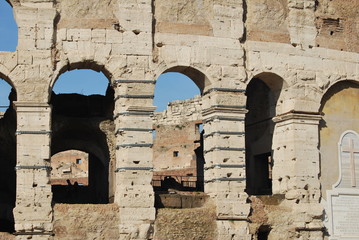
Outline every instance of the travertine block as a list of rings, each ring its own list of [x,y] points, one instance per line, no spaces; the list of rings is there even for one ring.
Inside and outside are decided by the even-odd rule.
[[[151,207],[152,208],[120,208],[120,216],[121,222],[125,223],[127,222],[146,221],[154,221],[155,219],[155,208]]]

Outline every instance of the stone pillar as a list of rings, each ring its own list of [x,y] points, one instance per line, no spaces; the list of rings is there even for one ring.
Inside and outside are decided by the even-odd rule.
[[[17,179],[17,195],[16,206],[14,209],[15,227],[17,239],[27,239],[30,235],[37,239],[48,239],[52,234],[53,226],[52,222],[53,218],[52,205],[51,207],[52,195],[50,181],[50,174],[51,170],[50,163],[50,149],[51,133],[50,129],[51,117],[51,108],[47,103],[25,102],[14,102],[17,115],[17,163],[16,167]]]
[[[301,234],[304,239],[322,239],[323,235],[323,226],[322,222],[323,208],[319,202],[321,197],[319,175],[320,171],[319,160],[319,152],[318,148],[319,142],[318,127],[321,117],[320,113],[300,112],[291,111],[291,112],[280,115],[272,119],[276,122],[275,133],[273,137],[273,158],[274,162],[273,171],[273,194],[283,194],[285,198],[292,210],[293,226],[290,227]]]
[[[251,239],[248,233],[248,223],[247,219],[250,210],[250,206],[247,202],[247,195],[245,192],[245,140],[244,132],[245,128],[244,123],[245,115],[247,111],[243,103],[245,100],[244,91],[240,90],[216,89],[203,97],[204,141],[205,167],[205,192],[210,195],[214,202],[217,210],[218,239]]]
[[[288,0],[288,7],[289,11],[288,16],[288,28],[290,36],[290,40],[293,45],[299,45],[303,48],[314,47],[315,45],[316,37],[318,33],[315,23],[315,12],[316,0]]]
[[[154,196],[154,192],[151,184],[153,172],[152,151],[152,133],[153,123],[152,116],[155,108],[152,105],[154,85],[154,81],[126,80],[118,80],[115,90],[115,114],[116,136],[116,172],[115,203],[119,204],[120,212],[120,239],[147,239],[151,238],[153,224],[155,219]]]

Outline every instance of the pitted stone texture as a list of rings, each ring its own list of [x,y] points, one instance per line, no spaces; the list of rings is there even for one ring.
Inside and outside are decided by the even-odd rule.
[[[282,119],[274,130],[273,151],[274,162],[273,177],[273,191],[285,195],[284,205],[299,201],[295,218],[288,212],[283,210],[280,215],[294,220],[286,227],[294,233],[286,238],[321,239],[319,214],[308,214],[321,200],[320,187],[329,185],[324,178],[320,179],[318,146],[320,142],[317,135],[319,117],[313,113],[319,112],[322,98],[327,89],[340,81],[346,80],[359,81],[358,33],[357,24],[357,1],[301,0],[276,1],[268,0],[243,1],[239,0],[183,1],[118,0],[62,1],[42,0],[11,0],[19,30],[19,42],[16,53],[0,52],[0,75],[17,90],[17,101],[25,103],[25,107],[17,112],[17,131],[50,131],[50,110],[45,108],[51,97],[51,90],[58,77],[65,71],[82,68],[103,72],[116,89],[114,119],[116,129],[133,127],[151,129],[153,123],[150,114],[153,110],[152,99],[139,98],[138,95],[153,95],[154,83],[123,83],[115,84],[115,80],[138,81],[154,81],[161,73],[170,71],[181,72],[192,78],[203,93],[202,104],[205,132],[216,134],[205,139],[206,163],[210,167],[215,164],[245,165],[245,149],[244,137],[223,136],[217,132],[240,132],[244,130],[246,99],[244,91],[252,78],[272,76],[266,80],[284,79],[275,113]],[[125,171],[116,176],[115,201],[122,205],[121,220],[130,218],[121,224],[120,239],[132,238],[143,239],[150,235],[152,223],[155,217],[155,209],[151,206],[151,172]],[[15,217],[17,230],[52,231],[51,192],[46,171],[21,171],[17,175],[18,198]],[[151,132],[134,134],[125,131],[123,136],[116,135],[116,145],[127,144],[147,144],[146,147],[127,147],[110,154],[116,158],[113,168],[138,166],[152,168]],[[208,194],[215,199],[229,199],[218,201],[217,212],[238,217],[241,208],[248,208],[243,180],[231,184],[222,184],[215,182],[207,185]],[[17,135],[18,165],[44,165],[50,157],[50,137],[45,135],[26,136]],[[248,230],[246,219],[218,220],[218,239],[230,239],[234,233],[235,239],[246,239]],[[245,166],[234,169],[208,169],[205,174],[208,180],[233,177],[245,179]],[[143,206],[138,207],[141,201],[130,201],[144,188]],[[35,220],[34,209],[42,214]],[[33,103],[42,107],[37,108],[26,103]],[[294,117],[288,113],[300,113]],[[226,201],[231,207],[226,207]]]
[[[56,204],[54,208],[54,239],[68,239],[68,238],[81,240],[84,239],[109,239],[113,240],[118,239],[119,233],[119,210],[118,206],[113,204],[105,205],[94,205],[88,204],[84,205],[80,204],[76,205]]]
[[[260,41],[271,42],[276,42],[289,43],[288,20],[288,0],[282,0],[278,1],[276,0],[257,0],[253,1],[247,1],[247,7],[248,11],[247,16],[247,36],[248,40]]]
[[[357,24],[358,18],[357,10],[359,7],[359,2],[354,0],[342,0],[338,1],[322,0],[318,0],[318,7],[315,13],[316,17],[316,25],[318,29],[319,33],[317,39],[317,46],[334,49],[347,51],[358,52],[359,48],[357,43],[359,38],[359,29]]]
[[[61,14],[61,18],[58,24],[59,28],[107,28],[113,28],[113,24],[117,23],[116,15],[118,11],[118,6],[119,4],[117,0],[106,0],[104,1],[100,0],[82,1],[62,0],[57,2],[57,4]]]
[[[155,224],[155,233],[154,240],[163,240],[172,239],[185,240],[189,239],[198,240],[209,240],[216,239],[217,231],[215,216],[214,206],[209,206],[208,204],[201,208],[181,209],[159,209],[157,217]]]

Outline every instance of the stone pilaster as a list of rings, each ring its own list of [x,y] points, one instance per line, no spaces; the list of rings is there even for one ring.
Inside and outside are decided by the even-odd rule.
[[[235,239],[249,239],[247,218],[251,207],[247,203],[247,195],[245,192],[245,153],[244,120],[247,111],[244,105],[234,105],[237,103],[243,103],[245,98],[243,91],[239,90],[217,89],[209,93],[203,98],[204,140],[205,168],[205,192],[209,194],[214,202],[217,210],[218,239],[232,239],[231,236],[236,236]],[[235,99],[238,101],[227,101]]]
[[[314,15],[315,7],[315,0],[288,0],[288,6],[289,10],[288,19],[288,28],[290,35],[290,40],[292,44],[302,46],[303,48],[314,47],[317,34],[317,29],[315,25],[315,13]]]
[[[51,169],[50,165],[51,117],[51,108],[47,103],[25,102],[14,102],[17,115],[17,163],[16,167],[17,179],[17,197],[16,206],[14,210],[15,228],[18,239],[27,239],[28,235],[36,235],[36,239],[48,239],[52,233],[53,227],[52,222],[53,216],[51,203],[52,199],[51,187],[49,178]]]
[[[152,159],[152,116],[155,108],[152,105],[154,81],[125,80],[119,80],[115,89],[115,114],[116,136],[116,175],[115,202],[120,206],[120,234],[126,238],[123,239],[150,239],[152,232],[152,225],[155,219],[154,194],[151,183],[153,166]]]
[[[293,224],[294,229],[307,239],[317,239],[322,237],[322,231],[323,225],[321,220],[323,212],[323,208],[319,202],[321,197],[319,177],[320,170],[319,165],[319,152],[318,148],[319,142],[318,127],[321,117],[320,113],[300,112],[291,111],[291,112],[280,115],[272,119],[276,122],[275,133],[273,139],[273,157],[274,161],[273,174],[273,194],[283,194],[287,202],[292,205],[293,213]]]

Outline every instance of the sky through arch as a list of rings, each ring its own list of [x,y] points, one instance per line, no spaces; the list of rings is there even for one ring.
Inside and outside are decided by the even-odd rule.
[[[98,94],[105,95],[109,81],[103,74],[92,70],[84,69],[78,70],[74,70],[63,73],[55,83],[53,89],[56,94],[63,93],[76,93],[84,95]],[[200,91],[191,79],[181,73],[169,72],[161,75],[157,80],[155,92],[154,105],[157,106],[156,112],[165,110],[169,102],[176,100],[182,100],[194,97],[196,95],[200,94]],[[16,51],[18,40],[18,35],[16,21],[15,23],[12,7],[4,0],[0,0],[0,37],[0,51]],[[4,105],[9,106],[8,96],[12,87],[0,78],[0,106]],[[7,109],[0,109],[0,112],[5,110]]]
[[[169,72],[160,75],[156,82],[154,102],[154,105],[157,106],[156,112],[160,112],[166,110],[168,103],[177,100],[183,100],[188,99],[200,94],[200,91],[196,84],[188,77],[183,74],[175,72]]]
[[[103,73],[92,70],[86,69],[76,69],[74,70],[68,71],[62,74],[57,80],[54,85],[53,90],[56,94],[69,93],[76,93],[87,96],[97,94],[101,95],[105,95],[107,87],[108,87],[109,81]]]
[[[11,91],[11,85],[10,85],[4,80],[0,78],[0,112],[5,112],[8,107],[10,103],[8,98]]]

